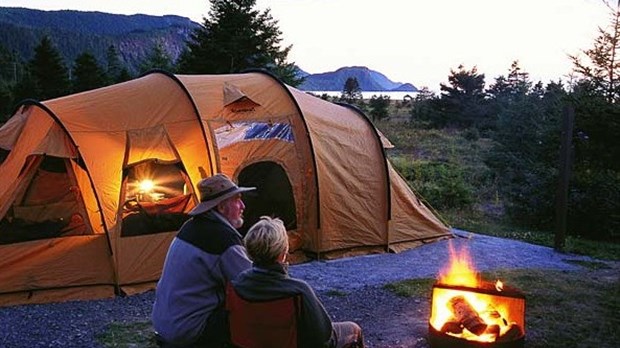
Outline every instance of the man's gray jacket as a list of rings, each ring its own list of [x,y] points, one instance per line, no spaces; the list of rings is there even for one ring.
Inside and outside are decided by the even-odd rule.
[[[243,271],[251,267],[251,263],[242,244],[241,235],[219,214],[212,211],[193,217],[184,224],[170,246],[165,261],[162,275],[157,285],[155,301],[152,314],[154,329],[167,343],[182,344],[189,344],[197,340],[209,328],[205,327],[209,315],[216,309],[224,305],[226,283]]]

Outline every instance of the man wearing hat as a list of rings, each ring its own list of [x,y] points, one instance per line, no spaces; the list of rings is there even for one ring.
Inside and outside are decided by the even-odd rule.
[[[152,314],[153,326],[164,346],[179,347],[220,347],[228,340],[228,324],[224,311],[225,285],[239,273],[251,267],[251,263],[242,244],[241,236],[237,230],[243,225],[243,212],[245,207],[240,193],[256,189],[252,187],[239,187],[224,174],[217,174],[200,181],[197,186],[202,200],[189,214],[191,218],[183,225],[171,244],[166,257],[162,274],[156,289],[156,297]]]

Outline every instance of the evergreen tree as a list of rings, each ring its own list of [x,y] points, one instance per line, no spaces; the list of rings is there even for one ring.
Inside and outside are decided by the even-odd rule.
[[[504,103],[509,103],[524,96],[529,93],[532,87],[532,83],[529,79],[529,73],[522,71],[518,61],[513,61],[506,77],[502,75],[495,79],[495,83],[491,85],[487,91],[488,96]]]
[[[157,42],[150,51],[140,65],[140,72],[145,73],[153,69],[159,69],[170,72],[174,72],[174,65],[170,56],[165,49],[161,42]]]
[[[494,120],[489,117],[488,113],[488,109],[485,104],[485,75],[478,72],[475,66],[470,70],[465,69],[461,64],[456,71],[451,69],[451,74],[448,78],[449,84],[440,84],[441,97],[438,103],[441,111],[439,115],[440,119],[435,120],[436,125],[441,126],[453,126],[466,128],[472,126],[485,129],[494,127]]]
[[[36,89],[31,97],[36,99],[43,100],[49,99],[61,96],[65,94],[69,91],[69,82],[67,69],[63,62],[60,54],[52,44],[51,40],[48,36],[44,36],[36,48],[34,57],[29,63],[34,83]]]
[[[128,69],[122,63],[117,49],[115,45],[110,45],[106,51],[106,61],[107,65],[106,70],[107,84],[113,84],[126,81],[131,79]]]
[[[500,99],[501,105],[496,129],[493,133],[494,145],[487,159],[487,164],[496,172],[499,191],[505,204],[507,213],[516,223],[541,228],[551,228],[554,221],[555,198],[558,176],[557,166],[559,157],[559,122],[566,97],[566,92],[556,84],[549,84],[542,94],[521,92],[517,97],[509,99]]]
[[[286,61],[292,46],[282,48],[280,44],[282,40],[277,21],[272,18],[269,8],[262,12],[254,9],[256,0],[212,0],[208,18],[204,18],[204,23],[194,31],[185,51],[181,55],[179,62],[179,70],[183,73],[235,73],[254,68],[261,68],[272,72],[286,83],[293,86],[299,85],[303,80],[297,78],[295,65]]]
[[[17,84],[13,88],[13,103],[16,104],[21,101],[27,99],[38,99],[36,92],[37,88],[38,88],[35,79],[32,75],[30,70],[27,66],[22,75],[22,78],[18,80]]]
[[[610,12],[611,20],[608,28],[603,28],[599,27],[599,36],[595,39],[593,47],[582,52],[588,58],[584,61],[580,55],[571,55],[569,56],[573,63],[575,72],[584,79],[580,82],[590,84],[592,88],[599,90],[604,94],[608,102],[618,102],[620,99],[620,1],[617,1],[615,8],[606,2]]]
[[[513,61],[506,76],[501,75],[496,78],[494,83],[490,85],[486,92],[489,99],[489,114],[497,116],[502,115],[507,108],[511,108],[512,104],[520,101],[532,92],[532,83],[529,79],[529,73],[522,71],[519,65],[518,61]],[[544,89],[540,82],[537,86],[537,90],[536,94],[542,96]]]
[[[13,105],[12,87],[16,82],[16,78],[14,73],[16,66],[12,56],[8,50],[6,50],[0,43],[0,125],[6,119],[11,111],[12,103]]]
[[[12,113],[13,100],[13,96],[11,88],[9,84],[2,80],[0,80],[0,125],[6,121],[10,116],[11,111]]]
[[[88,52],[85,52],[76,58],[72,84],[73,88],[73,92],[80,92],[106,86],[106,77],[103,70],[97,62],[95,56]]]
[[[620,44],[620,1],[613,6],[606,2],[610,15],[610,22],[607,28],[599,28],[599,35],[594,41],[593,47],[582,51],[583,55],[570,56],[574,66],[574,71],[580,79],[572,87],[571,97],[575,108],[575,133],[573,138],[575,148],[574,165],[569,198],[569,224],[575,232],[593,238],[618,240],[620,236],[620,183],[620,143],[617,139],[620,132]]]
[[[438,104],[439,99],[435,93],[426,87],[423,87],[415,97],[412,102],[411,117],[411,121],[414,122],[419,126],[423,123],[427,124],[429,123],[434,124],[435,120],[442,119],[440,107]]]
[[[381,120],[389,116],[388,112],[388,108],[390,104],[390,100],[389,96],[385,95],[377,96],[373,95],[369,102],[370,111],[370,115],[373,121],[376,120]]]
[[[357,78],[353,77],[348,77],[344,84],[341,96],[341,100],[351,104],[355,104],[360,102],[363,98],[359,84]]]

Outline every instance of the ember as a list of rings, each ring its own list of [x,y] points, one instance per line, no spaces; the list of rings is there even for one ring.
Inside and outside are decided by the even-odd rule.
[[[468,256],[464,251],[458,254],[451,248],[451,261],[448,271],[440,276],[439,280],[433,287],[431,314],[429,322],[430,343],[432,347],[457,347],[469,346],[522,347],[525,334],[525,297],[520,291],[506,286],[499,280],[494,283],[482,281],[474,271]]]

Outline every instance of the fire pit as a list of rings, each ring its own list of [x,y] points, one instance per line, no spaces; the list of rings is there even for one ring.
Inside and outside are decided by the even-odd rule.
[[[484,281],[474,272],[466,252],[456,253],[450,248],[451,260],[448,271],[443,273],[433,287],[432,293],[431,312],[429,323],[429,342],[432,348],[447,347],[523,347],[525,338],[525,295],[517,289],[506,286],[499,280],[494,283]]]

